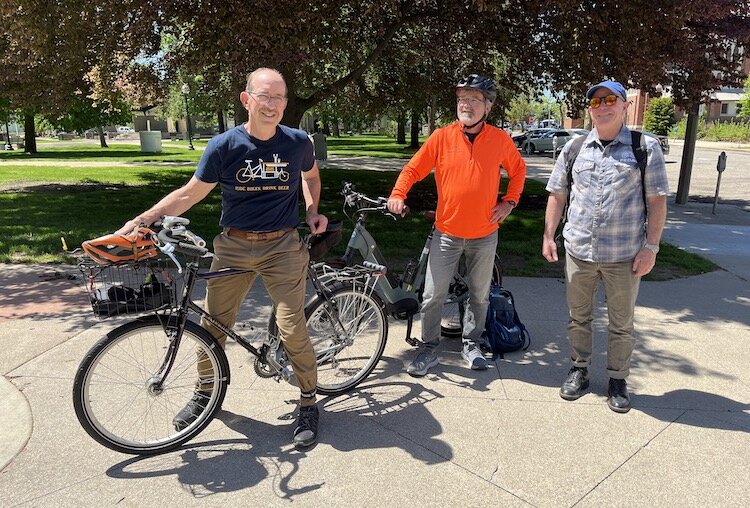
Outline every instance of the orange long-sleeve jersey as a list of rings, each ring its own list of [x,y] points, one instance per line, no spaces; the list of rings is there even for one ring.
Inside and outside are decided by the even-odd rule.
[[[404,200],[413,185],[427,176],[434,167],[438,196],[436,219],[436,227],[445,234],[466,239],[480,238],[490,234],[498,229],[498,224],[490,222],[491,210],[497,202],[501,177],[500,167],[504,168],[509,178],[505,199],[518,202],[525,183],[526,165],[509,135],[501,129],[485,124],[473,143],[469,142],[458,121],[450,125],[436,130],[403,168],[391,193],[391,197]]]

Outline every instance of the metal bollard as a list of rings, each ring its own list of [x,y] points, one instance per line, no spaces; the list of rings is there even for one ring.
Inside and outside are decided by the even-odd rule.
[[[715,214],[715,211],[718,200],[721,178],[722,174],[726,167],[726,153],[722,151],[718,158],[717,166],[717,170],[718,174],[715,195],[712,210],[712,214]]]

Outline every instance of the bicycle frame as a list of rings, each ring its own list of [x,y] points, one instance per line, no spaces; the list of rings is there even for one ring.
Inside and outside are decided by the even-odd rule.
[[[407,319],[406,342],[413,346],[417,346],[421,342],[417,339],[410,336],[414,317],[419,311],[422,293],[426,276],[426,271],[430,248],[435,229],[434,225],[428,234],[415,268],[415,276],[413,281],[404,288],[399,284],[394,286],[387,277],[381,277],[376,284],[376,289],[388,306],[391,314],[398,319]],[[355,253],[359,253],[366,262],[374,263],[378,265],[387,266],[374,238],[365,227],[368,210],[359,210],[356,212],[359,216],[349,239],[343,259],[347,266],[351,264]],[[464,292],[460,298],[448,298],[446,304],[459,303],[468,299],[468,292]],[[461,275],[456,275],[461,281]]]
[[[427,238],[418,261],[416,269],[415,280],[404,289],[399,286],[393,286],[387,277],[381,277],[376,286],[384,300],[389,304],[397,306],[398,302],[413,300],[418,303],[420,294],[423,288],[430,243],[434,232],[434,227]],[[358,252],[365,261],[387,266],[374,238],[365,227],[365,216],[361,216],[358,220],[350,237],[344,256],[347,265],[351,263],[354,253]]]
[[[279,337],[273,337],[269,340],[264,341],[259,350],[248,339],[220,322],[203,308],[194,302],[192,298],[192,291],[197,280],[207,280],[212,278],[232,276],[247,273],[252,270],[234,269],[227,269],[211,272],[198,272],[198,261],[191,261],[186,264],[185,284],[181,301],[176,312],[176,321],[173,325],[168,319],[164,324],[165,332],[174,334],[162,366],[150,382],[154,390],[159,390],[170,371],[184,331],[190,312],[194,312],[228,337],[234,340],[254,356],[264,361],[270,361],[277,374],[277,378],[283,377],[287,381],[289,376],[281,365],[274,361],[266,354],[271,348],[278,345]],[[313,263],[308,263],[307,276],[313,287],[317,296],[329,303],[323,307],[331,323],[346,337],[347,332],[330,300],[329,296],[324,284],[319,281]],[[318,363],[323,362],[344,345],[342,340],[342,345],[332,347],[317,353],[316,358]]]

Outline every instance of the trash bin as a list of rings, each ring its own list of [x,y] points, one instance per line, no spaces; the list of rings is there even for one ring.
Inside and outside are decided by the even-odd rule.
[[[162,140],[160,131],[139,131],[140,145],[142,152],[147,152],[158,153],[162,151]]]

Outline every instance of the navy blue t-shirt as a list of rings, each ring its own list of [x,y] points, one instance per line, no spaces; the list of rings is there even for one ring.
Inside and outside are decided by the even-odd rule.
[[[247,231],[272,231],[288,227],[296,227],[299,222],[298,204],[301,181],[301,172],[311,170],[314,164],[314,156],[312,143],[304,131],[279,125],[276,134],[267,141],[258,140],[248,134],[242,124],[210,140],[194,175],[203,182],[220,184],[222,196],[222,212],[220,222],[221,226]]]

